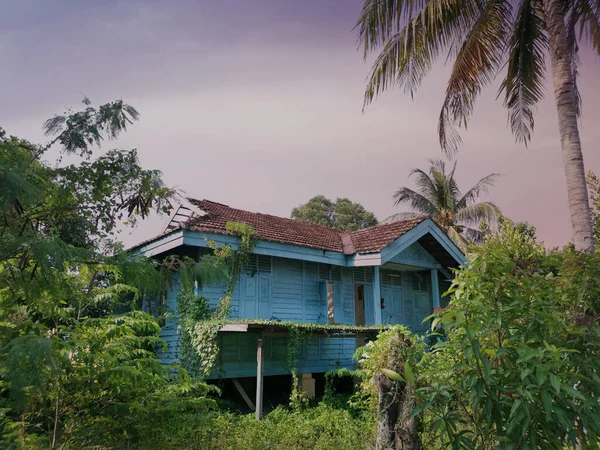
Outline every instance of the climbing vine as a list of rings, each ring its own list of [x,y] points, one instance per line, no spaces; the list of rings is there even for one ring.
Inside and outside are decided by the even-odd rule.
[[[290,397],[290,407],[295,410],[298,410],[307,405],[308,401],[301,389],[299,385],[298,370],[297,366],[298,360],[298,350],[301,346],[305,331],[291,323],[289,329],[289,339],[287,345],[286,363],[291,372],[292,380],[292,385]]]
[[[237,250],[233,250],[229,245],[220,246],[214,241],[207,241],[214,254],[203,256],[191,276],[189,271],[181,272],[180,277],[180,287],[177,298],[179,321],[178,333],[179,337],[179,357],[183,366],[199,377],[206,377],[214,367],[218,359],[219,348],[217,339],[219,330],[229,317],[231,301],[242,270],[254,248],[254,238],[256,234],[250,225],[242,223],[231,222],[226,225],[229,232],[240,237],[240,243]],[[213,282],[220,282],[226,285],[224,294],[216,308],[210,308],[208,301],[202,296],[196,294],[198,287]],[[211,268],[221,272],[221,277],[217,279],[211,275],[215,272]],[[210,276],[203,279],[203,274]]]

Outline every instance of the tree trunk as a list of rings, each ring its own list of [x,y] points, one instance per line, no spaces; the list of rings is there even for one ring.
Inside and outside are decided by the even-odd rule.
[[[575,92],[575,85],[571,67],[572,55],[570,54],[566,31],[562,0],[542,0],[545,21],[548,34],[554,91],[558,115],[564,168],[566,177],[574,243],[576,250],[589,253],[594,252],[594,241],[583,159],[577,121],[577,102]]]
[[[417,430],[418,417],[408,418],[415,408],[415,402],[413,388],[409,383],[392,380],[382,372],[374,374],[374,382],[378,395],[378,418],[376,442],[376,450],[420,450],[421,446]],[[404,362],[400,358],[404,346],[409,345],[401,334],[397,332],[389,342],[389,350],[387,357],[386,368],[399,374],[403,374]]]
[[[378,417],[376,445],[376,450],[393,450],[395,445],[395,428],[398,417],[398,408],[394,383],[387,376],[382,373],[377,373],[374,377],[375,386],[378,393]]]
[[[416,406],[410,388],[407,384],[390,380],[384,373],[377,373],[374,378],[375,385],[378,393],[378,424],[376,442],[376,450],[417,450],[421,448],[417,430],[417,418],[408,418]]]

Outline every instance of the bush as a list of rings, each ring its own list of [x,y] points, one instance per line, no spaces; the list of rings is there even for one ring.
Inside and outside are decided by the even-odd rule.
[[[323,402],[316,406],[298,411],[290,411],[280,406],[257,422],[253,414],[242,415],[226,412],[217,412],[184,414],[147,434],[133,447],[140,450],[157,448],[166,449],[212,449],[235,450],[239,449],[252,450],[276,449],[289,450],[302,449],[327,450],[368,449],[372,442],[372,423],[362,418],[354,418],[350,410],[333,408]]]
[[[419,368],[418,406],[413,414],[423,414],[425,431],[423,441],[425,448],[581,448],[596,448],[600,426],[600,382],[599,373],[600,329],[597,324],[600,317],[600,259],[598,255],[577,254],[569,249],[549,253],[529,234],[505,221],[498,235],[489,237],[483,245],[475,250],[466,269],[458,271],[450,291],[452,298],[449,306],[436,314],[432,324],[447,337],[422,358]]]

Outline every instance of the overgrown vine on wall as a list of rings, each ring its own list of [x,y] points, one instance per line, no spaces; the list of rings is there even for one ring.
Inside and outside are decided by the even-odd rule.
[[[291,325],[289,327],[289,339],[287,345],[286,363],[291,372],[292,380],[292,385],[290,397],[290,407],[295,410],[298,410],[307,405],[308,400],[301,389],[299,383],[297,363],[298,363],[298,351],[301,347],[304,336],[304,332],[301,328]]]
[[[179,358],[183,366],[199,377],[206,377],[214,367],[218,359],[219,349],[217,338],[219,330],[227,319],[231,308],[231,299],[235,291],[242,270],[254,248],[254,238],[256,234],[252,227],[244,223],[230,222],[227,226],[227,231],[240,237],[240,241],[237,251],[228,245],[219,246],[215,241],[208,241],[209,246],[213,251],[213,255],[204,255],[192,271],[186,270],[180,271],[180,287],[177,298],[179,321],[178,335],[179,339]],[[217,282],[225,283],[226,287],[224,294],[216,308],[211,309],[206,299],[195,291],[203,285]]]

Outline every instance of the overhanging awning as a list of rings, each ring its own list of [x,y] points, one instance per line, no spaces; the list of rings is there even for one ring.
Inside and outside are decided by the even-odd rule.
[[[257,333],[266,336],[287,336],[294,330],[300,332],[308,337],[353,337],[361,335],[367,335],[376,334],[389,328],[389,326],[382,325],[378,326],[356,326],[340,324],[323,324],[301,323],[270,321],[240,321],[236,322],[228,322],[221,326],[218,332],[235,333]]]

